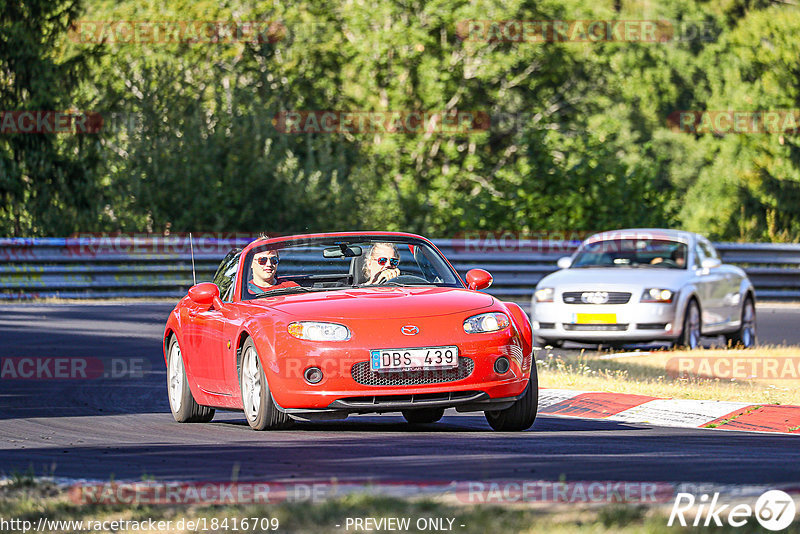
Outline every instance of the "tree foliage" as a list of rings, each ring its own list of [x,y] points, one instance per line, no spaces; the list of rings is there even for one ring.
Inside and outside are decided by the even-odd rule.
[[[79,227],[96,227],[99,218],[94,200],[98,193],[98,172],[101,156],[96,140],[86,136],[6,133],[0,135],[0,233],[13,236],[28,235],[65,234]],[[92,49],[84,49],[72,55],[64,55],[62,40],[70,23],[82,12],[79,1],[26,0],[0,2],[0,105],[0,111],[67,111],[76,105],[71,96],[82,80],[92,76],[89,67],[93,54]]]
[[[677,110],[763,110],[800,108],[799,9],[787,4],[747,0],[650,2],[634,0],[613,1],[451,0],[340,0],[336,2],[213,1],[107,1],[26,0],[0,3],[0,18],[10,30],[0,35],[0,101],[4,110],[89,107],[106,117],[102,133],[82,136],[0,135],[0,227],[7,235],[55,235],[78,231],[258,231],[288,232],[357,229],[409,230],[437,237],[481,229],[525,232],[602,230],[626,226],[667,226],[699,231],[717,239],[796,241],[800,239],[800,151],[797,134],[719,135],[676,132],[667,118]],[[490,116],[489,128],[466,132],[391,133],[387,132],[287,133],[275,125],[282,111],[474,111]],[[506,20],[667,20],[677,33],[667,42],[524,42],[469,37],[464,22]],[[275,25],[263,42],[122,42],[112,36],[98,44],[70,39],[69,24],[82,21],[191,21],[275,21]]]

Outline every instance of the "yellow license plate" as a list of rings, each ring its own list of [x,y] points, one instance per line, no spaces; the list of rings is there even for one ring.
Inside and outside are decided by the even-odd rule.
[[[575,317],[575,323],[580,324],[617,324],[616,314],[612,313],[577,313]]]

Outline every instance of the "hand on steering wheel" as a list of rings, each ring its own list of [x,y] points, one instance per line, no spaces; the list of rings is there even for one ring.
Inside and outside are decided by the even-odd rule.
[[[388,268],[380,271],[373,276],[368,283],[371,284],[381,284],[385,283],[390,280],[399,276],[400,272],[398,268]]]

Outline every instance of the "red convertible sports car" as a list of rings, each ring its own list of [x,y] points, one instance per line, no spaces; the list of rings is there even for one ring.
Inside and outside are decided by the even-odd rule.
[[[459,411],[482,411],[494,430],[517,431],[529,428],[537,415],[538,383],[532,356],[532,334],[529,319],[520,307],[480,292],[491,284],[492,276],[477,268],[466,273],[466,285],[437,248],[426,238],[406,233],[359,233],[347,232],[258,239],[241,250],[233,250],[222,260],[212,283],[195,284],[169,315],[163,337],[170,408],[177,422],[208,422],[216,409],[243,410],[250,426],[257,430],[282,428],[294,421],[342,419],[351,414],[401,412],[410,424],[438,422],[446,408],[455,407]]]

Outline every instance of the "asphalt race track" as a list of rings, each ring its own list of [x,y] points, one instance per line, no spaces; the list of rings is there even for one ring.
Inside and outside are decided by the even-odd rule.
[[[0,359],[27,357],[89,357],[102,364],[98,378],[83,380],[36,380],[3,378],[0,382],[0,477],[33,469],[38,475],[99,480],[138,480],[145,476],[163,480],[226,481],[234,475],[240,480],[275,480],[291,478],[370,478],[376,481],[531,480],[601,480],[755,484],[800,482],[800,448],[795,436],[654,427],[593,420],[539,417],[532,430],[522,433],[494,433],[481,414],[449,414],[439,423],[411,429],[398,415],[352,417],[344,422],[304,424],[283,432],[251,432],[241,413],[218,413],[211,424],[182,425],[174,422],[167,405],[164,365],[160,341],[170,303],[128,303],[124,304],[28,304],[0,306]],[[778,306],[759,309],[760,342],[771,344],[800,344],[800,309]]]

